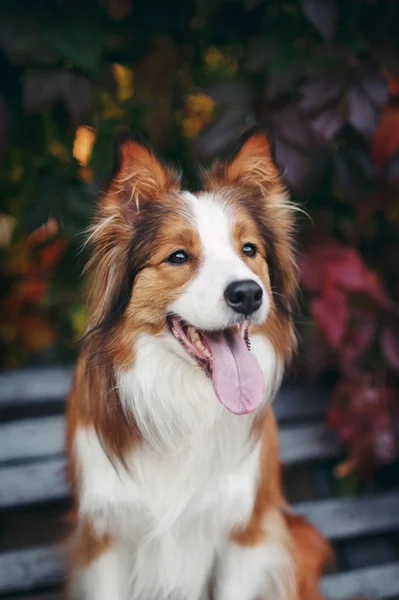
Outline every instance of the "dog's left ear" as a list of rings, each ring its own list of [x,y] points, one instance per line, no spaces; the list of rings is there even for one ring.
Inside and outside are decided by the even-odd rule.
[[[120,203],[128,206],[130,210],[139,210],[140,206],[155,199],[159,199],[162,195],[169,191],[178,189],[180,182],[178,174],[172,169],[161,162],[143,140],[137,137],[123,135],[118,137],[116,142],[114,171],[111,185],[114,193],[119,196]]]
[[[252,129],[244,133],[239,140],[237,148],[231,158],[225,161],[215,163],[209,172],[206,176],[206,184],[212,187],[234,185],[240,184],[258,186],[267,186],[267,184],[275,182],[279,177],[279,171],[274,161],[272,149],[272,145],[266,133],[260,130]]]

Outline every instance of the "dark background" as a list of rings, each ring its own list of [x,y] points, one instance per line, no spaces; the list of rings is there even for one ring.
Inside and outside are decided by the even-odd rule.
[[[298,233],[302,281],[301,308],[296,320],[301,343],[294,374],[311,382],[327,378],[334,390],[329,419],[347,445],[350,458],[341,465],[343,476],[359,466],[368,477],[376,465],[391,461],[398,454],[399,392],[399,194],[399,8],[396,0],[233,0],[156,0],[0,1],[0,366],[5,369],[34,364],[72,362],[78,349],[77,340],[84,328],[85,314],[80,273],[86,258],[82,234],[89,221],[97,193],[111,167],[114,135],[120,128],[143,133],[160,153],[184,168],[187,187],[196,183],[199,163],[206,164],[229,149],[244,128],[259,121],[269,127],[282,173],[296,203],[309,217],[298,210]]]

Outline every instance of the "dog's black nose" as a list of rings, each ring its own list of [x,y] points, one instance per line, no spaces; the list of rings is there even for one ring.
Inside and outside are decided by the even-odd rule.
[[[254,312],[261,306],[263,293],[262,289],[254,280],[240,280],[229,284],[224,293],[224,296],[227,303],[235,312],[246,315],[250,315]]]

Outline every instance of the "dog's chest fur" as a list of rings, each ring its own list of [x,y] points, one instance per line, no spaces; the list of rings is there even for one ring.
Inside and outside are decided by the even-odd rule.
[[[93,428],[79,428],[76,433],[75,447],[81,475],[79,502],[80,514],[89,518],[98,533],[114,533],[119,545],[115,548],[127,588],[134,591],[134,598],[152,598],[155,589],[161,598],[169,591],[173,598],[190,600],[192,590],[201,588],[209,577],[218,552],[233,528],[245,524],[251,515],[255,499],[260,462],[260,442],[252,436],[253,415],[236,418],[216,402],[211,386],[200,371],[197,375],[179,356],[175,357],[149,338],[141,340],[134,369],[119,375],[118,382],[122,400],[128,406],[134,394],[136,417],[141,405],[148,409],[139,416],[141,429],[156,432],[159,423],[159,449],[145,442],[135,447],[126,458],[126,468],[115,464],[106,454]],[[165,429],[166,415],[173,426],[169,431]],[[266,348],[254,346],[261,353],[264,361]],[[174,403],[170,401],[169,395],[174,395]]]
[[[182,454],[169,455],[161,458],[143,447],[129,457],[128,464],[131,474],[123,470],[116,471],[105,455],[93,430],[80,430],[77,434],[77,447],[82,470],[80,505],[81,513],[88,516],[99,532],[114,532],[121,545],[119,549],[127,586],[135,591],[135,598],[158,589],[164,598],[165,589],[189,599],[190,590],[199,589],[209,574],[217,553],[230,529],[249,520],[254,503],[259,462],[259,442],[245,443],[242,435],[243,456],[237,461],[232,448],[243,433],[232,427],[230,441],[225,438],[225,423],[218,422],[210,433],[191,448],[187,447]],[[192,586],[197,578],[199,586]]]

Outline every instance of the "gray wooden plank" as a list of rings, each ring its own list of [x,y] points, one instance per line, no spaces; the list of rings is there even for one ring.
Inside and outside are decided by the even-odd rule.
[[[63,451],[64,443],[64,418],[60,416],[32,419],[19,420],[0,425],[0,462],[5,461],[27,459],[58,455]],[[280,427],[280,452],[283,463],[289,464],[334,457],[338,454],[339,448],[335,438],[323,425],[303,425],[295,427]]]
[[[27,595],[26,594],[20,595],[15,596],[14,594],[11,596],[1,596],[1,600],[67,600],[65,595],[62,591],[58,592],[47,591],[47,592],[36,593]]]
[[[0,593],[8,593],[12,591],[30,591],[42,587],[49,587],[57,585],[63,580],[64,572],[64,565],[62,553],[59,547],[54,546],[52,547],[42,547],[13,551],[0,554]]]
[[[382,534],[364,539],[363,537],[347,540],[341,545],[339,550],[340,556],[349,570],[368,567],[372,565],[376,566],[390,563],[396,560],[397,556],[395,545],[392,539],[384,534]]]
[[[0,462],[44,457],[63,453],[65,441],[65,425],[63,416],[56,416],[54,417],[45,417],[34,419],[27,419],[19,421],[14,421],[0,425]]]
[[[333,458],[339,455],[340,451],[339,445],[335,436],[322,425],[304,425],[293,427],[283,426],[279,428],[280,450],[280,456],[283,464],[294,464],[329,458]]]
[[[283,385],[278,393],[274,402],[274,409],[276,416],[279,421],[293,421],[301,419],[317,419],[322,420],[325,416],[330,403],[331,389],[324,387],[312,387],[305,385],[294,385]]]
[[[68,490],[64,476],[65,460],[61,458],[57,458],[43,462],[23,465],[3,467],[0,468],[0,508],[6,508],[39,502],[65,499],[68,495]]]
[[[324,577],[322,583],[322,590],[329,600],[346,600],[351,597],[378,598],[381,600],[392,598],[399,595],[399,562],[389,564],[361,569]]]
[[[73,373],[73,367],[45,367],[41,368],[33,368],[25,369],[4,373],[0,375],[0,408],[13,407],[22,404],[32,404],[52,401],[59,402],[64,401],[67,395],[71,384]]]
[[[295,505],[295,512],[309,519],[316,527],[320,528],[327,537],[333,540],[337,539],[354,537],[359,535],[374,534],[391,530],[399,529],[399,492],[392,492],[376,495],[372,495],[364,497],[323,500],[299,503]]]

